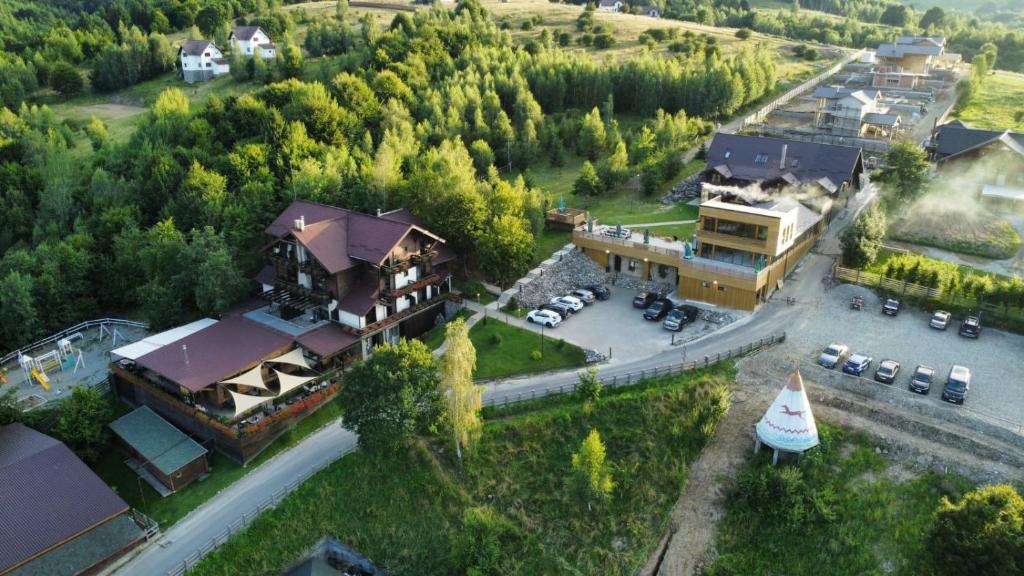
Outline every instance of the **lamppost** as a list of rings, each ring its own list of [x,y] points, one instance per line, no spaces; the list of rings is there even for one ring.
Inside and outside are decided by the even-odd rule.
[[[540,349],[541,357],[543,357],[544,351],[544,332],[545,324],[541,323],[540,326],[541,332]]]

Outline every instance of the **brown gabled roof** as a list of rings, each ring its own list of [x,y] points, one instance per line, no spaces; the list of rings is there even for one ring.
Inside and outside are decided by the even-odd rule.
[[[262,360],[285,352],[293,345],[293,339],[262,324],[250,320],[242,316],[230,316],[210,326],[163,347],[142,356],[136,360],[138,364],[193,392],[201,390],[215,383],[251,368]],[[183,349],[183,345],[187,346],[187,364]]]
[[[180,51],[190,56],[199,56],[203,54],[207,48],[212,45],[212,42],[208,40],[187,40],[181,46]]]
[[[291,236],[308,249],[316,260],[331,274],[355,267],[360,260],[379,266],[388,255],[408,234],[414,230],[443,243],[441,238],[426,230],[412,214],[403,209],[375,216],[302,200],[293,202],[265,231],[279,238]],[[305,222],[303,230],[295,229],[294,222],[300,219]]]
[[[94,473],[66,446],[58,440],[18,423],[0,427],[0,536],[0,574],[127,511],[129,506]]]
[[[339,302],[338,307],[340,310],[354,314],[357,316],[364,316],[371,310],[378,298],[378,287],[371,283],[367,282],[361,282],[354,285],[348,294]]]

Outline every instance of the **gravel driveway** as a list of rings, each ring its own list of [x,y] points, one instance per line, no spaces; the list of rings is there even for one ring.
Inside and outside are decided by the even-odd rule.
[[[1024,424],[1024,365],[1020,361],[1024,343],[1024,336],[984,328],[980,339],[974,340],[958,336],[959,318],[954,318],[945,332],[928,327],[931,311],[904,307],[896,318],[882,314],[880,298],[867,288],[843,283],[829,291],[823,292],[793,324],[787,327],[787,341],[776,351],[800,362],[814,362],[822,349],[832,341],[849,345],[851,353],[861,352],[873,357],[875,361],[866,377],[871,378],[879,361],[893,358],[901,363],[901,371],[894,386],[904,391],[915,365],[922,364],[936,369],[938,381],[928,396],[918,397],[920,402],[942,404],[941,391],[950,367],[956,363],[971,369],[973,381],[965,406],[973,411]],[[862,311],[853,310],[848,306],[853,295],[864,296],[865,305]],[[871,382],[864,385],[879,385]]]

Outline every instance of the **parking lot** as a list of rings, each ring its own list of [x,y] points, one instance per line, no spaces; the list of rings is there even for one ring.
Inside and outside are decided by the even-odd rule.
[[[544,334],[556,338],[560,338],[584,348],[596,351],[607,356],[611,350],[611,362],[634,360],[670,349],[679,350],[681,360],[686,347],[678,343],[692,340],[712,332],[720,326],[702,319],[687,325],[679,332],[672,332],[663,328],[661,321],[647,321],[642,316],[644,310],[632,307],[632,300],[636,293],[632,290],[611,286],[611,298],[587,306],[554,329],[546,329]],[[526,323],[524,318],[521,322],[528,328],[539,331],[539,327]],[[677,345],[673,346],[673,334]]]
[[[875,358],[872,366],[864,376],[871,380],[879,361],[890,358],[901,363],[901,370],[893,387],[905,391],[911,374],[918,363],[936,369],[936,380],[929,395],[921,397],[906,391],[923,403],[942,404],[941,392],[951,365],[956,364],[968,367],[972,374],[972,383],[965,405],[970,410],[1020,423],[1024,418],[1024,365],[1020,361],[1024,343],[1024,336],[984,328],[978,340],[958,336],[960,318],[954,317],[946,331],[928,327],[931,312],[904,306],[896,317],[883,315],[879,297],[865,287],[843,284],[821,295],[792,325],[786,326],[787,340],[779,352],[800,359],[802,363],[814,362],[825,346],[833,342],[847,344],[851,353],[863,353]],[[854,295],[861,295],[865,300],[864,310],[858,311],[850,309],[850,301]],[[883,384],[864,382],[866,386]]]

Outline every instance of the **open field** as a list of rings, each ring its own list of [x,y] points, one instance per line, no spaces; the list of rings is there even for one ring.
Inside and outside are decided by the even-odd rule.
[[[947,250],[964,254],[996,259],[1005,259],[1015,257],[1020,249],[1021,238],[1008,221],[986,210],[967,210],[954,202],[940,206],[932,206],[927,210],[916,210],[892,223],[888,232],[888,237],[895,240]]]
[[[301,440],[322,426],[341,416],[340,404],[332,401],[322,407],[316,412],[303,420],[268,446],[256,459],[244,467],[215,451],[209,454],[210,475],[165,498],[161,498],[149,485],[142,481],[124,462],[124,457],[119,449],[110,449],[104,452],[102,459],[93,467],[95,472],[131,506],[138,509],[159,523],[162,529],[166,529],[253,469]],[[118,415],[130,411],[130,407],[118,402],[120,409]]]
[[[674,28],[716,38],[724,54],[728,55],[746,46],[762,45],[779,55],[778,65],[780,77],[786,78],[809,72],[822,64],[803,61],[794,57],[788,47],[798,43],[755,33],[749,40],[741,41],[735,37],[735,29],[713,27],[690,22],[617,13],[595,12],[596,23],[606,23],[611,25],[617,44],[608,50],[582,47],[574,44],[571,49],[589,54],[599,61],[619,61],[628,59],[642,52],[646,47],[637,40],[641,33],[652,28]],[[577,37],[575,22],[584,9],[582,5],[554,3],[531,0],[516,0],[508,1],[486,0],[481,3],[493,13],[497,21],[508,20],[512,25],[512,36],[521,40],[538,37],[545,28],[553,32],[568,31]],[[529,31],[520,30],[519,23],[535,15],[540,15],[544,21]],[[666,42],[654,47],[655,54],[669,55]]]
[[[969,105],[957,117],[974,127],[995,130],[1024,130],[1024,117],[1015,120],[1015,114],[1024,110],[1024,75],[1009,72],[999,71],[994,75],[988,77]]]
[[[518,327],[506,324],[499,319],[483,319],[470,329],[470,338],[477,352],[477,367],[474,373],[475,380],[487,380],[544,371],[584,366],[585,355],[579,347],[566,342],[560,342],[557,336],[550,331],[544,335],[544,340],[542,345],[540,335]],[[543,358],[536,360],[530,357],[532,352],[541,350],[543,345]]]
[[[850,575],[883,573],[902,575],[920,574],[931,517],[943,494],[955,499],[973,487],[970,482],[957,476],[932,474],[914,475],[875,450],[875,444],[866,435],[819,423],[823,445],[802,459],[799,466],[770,467],[770,450],[753,457],[736,481],[733,497],[727,499],[727,513],[719,528],[717,559],[707,574],[713,576],[740,574],[768,574],[784,564],[786,574],[794,576],[819,574]],[[765,479],[777,492],[760,502],[756,501],[757,481]]]
[[[718,366],[707,373],[654,381],[637,387],[606,391],[599,401],[591,403],[572,397],[529,403],[500,412],[490,412],[475,454],[458,466],[449,450],[421,445],[392,457],[355,452],[314,476],[278,506],[202,561],[192,573],[200,576],[277,573],[323,536],[329,533],[395,574],[466,574],[469,561],[492,562],[482,574],[635,574],[643,565],[666,525],[669,510],[686,481],[686,467],[698,454],[729,401],[721,391],[732,376],[731,366]],[[603,435],[616,486],[610,501],[589,507],[570,485],[571,455],[589,431],[595,429]],[[462,517],[473,508],[482,508],[493,516],[491,545],[461,556]]]

